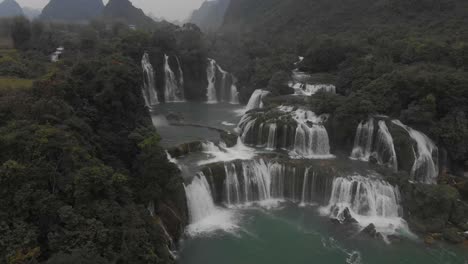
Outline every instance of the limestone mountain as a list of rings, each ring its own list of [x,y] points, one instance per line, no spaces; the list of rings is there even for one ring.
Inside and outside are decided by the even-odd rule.
[[[217,0],[213,1],[204,1],[201,7],[193,12],[190,19],[190,22],[195,24],[199,26],[202,30],[206,32],[215,31],[223,24],[224,20],[224,16],[231,0]]]
[[[146,16],[142,9],[137,8],[128,0],[110,0],[108,4],[105,7],[102,13],[103,18],[109,20],[121,21],[122,22],[139,26],[144,26],[153,24],[155,22],[150,17]]]
[[[19,4],[14,0],[4,0],[4,1],[0,3],[0,17],[9,17],[23,15],[23,11]]]
[[[86,21],[93,18],[97,17],[102,11],[104,7],[102,0],[51,0],[44,8],[41,15],[41,19],[52,20],[77,21]]]
[[[37,9],[29,7],[23,7],[23,12],[26,17],[30,19],[34,19],[40,16],[42,11],[42,9]]]

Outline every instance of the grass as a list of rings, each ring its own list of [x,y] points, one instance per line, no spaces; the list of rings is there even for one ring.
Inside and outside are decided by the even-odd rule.
[[[24,79],[5,77],[0,77],[0,94],[14,90],[23,89],[29,89],[32,87],[33,83],[34,80],[28,79]]]

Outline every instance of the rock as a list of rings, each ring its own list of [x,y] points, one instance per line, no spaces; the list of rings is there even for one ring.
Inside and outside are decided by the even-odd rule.
[[[380,236],[380,233],[376,231],[376,229],[375,225],[371,223],[372,224],[370,224],[365,228],[361,231],[361,233],[369,235],[371,237],[376,238]]]
[[[358,223],[357,220],[354,219],[351,214],[349,208],[346,208],[342,213],[343,220],[342,222],[346,224],[349,224]]]
[[[174,158],[178,158],[193,152],[197,152],[202,150],[202,142],[198,141],[194,141],[194,142],[185,143],[168,149],[168,153]]]
[[[435,242],[434,236],[433,238],[431,235],[427,235],[424,239],[424,242],[428,245],[433,245]]]
[[[464,240],[464,238],[457,228],[446,228],[443,232],[443,236],[444,240],[451,243],[456,244],[462,243]]]
[[[238,136],[232,133],[228,132],[221,132],[220,135],[221,139],[225,142],[227,147],[229,148],[235,146],[237,144]]]
[[[169,112],[166,116],[166,117],[169,122],[182,122],[180,121],[184,120],[183,116],[179,113]]]

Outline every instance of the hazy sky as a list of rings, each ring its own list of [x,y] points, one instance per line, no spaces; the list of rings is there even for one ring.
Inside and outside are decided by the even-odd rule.
[[[185,19],[190,15],[193,10],[198,8],[204,0],[131,0],[135,6],[143,9],[147,14],[152,13],[156,16],[160,17],[164,17],[171,20],[178,19],[176,20],[181,20]],[[15,0],[22,6],[28,6],[37,8],[41,8],[45,6],[49,0]],[[105,4],[109,0],[103,0]]]

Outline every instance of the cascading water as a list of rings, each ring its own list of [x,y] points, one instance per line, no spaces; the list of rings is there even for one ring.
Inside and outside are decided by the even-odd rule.
[[[377,231],[383,234],[393,234],[399,232],[408,232],[408,228],[406,223],[402,218],[402,210],[400,206],[400,197],[399,190],[383,180],[365,177],[358,175],[336,178],[333,182],[332,192],[328,206],[321,208],[322,213],[341,220],[345,220],[345,210],[348,209],[351,216],[358,222],[361,227],[365,227],[370,224],[374,224]]]
[[[188,205],[190,221],[194,223],[198,222],[212,214],[216,211],[216,207],[213,200],[211,193],[210,187],[206,178],[202,172],[193,179],[191,184],[185,187]]]
[[[183,102],[185,99],[184,94],[183,79],[183,75],[180,64],[177,66],[180,72],[178,78],[171,68],[169,62],[169,56],[164,55],[165,61],[164,65],[165,77],[165,103],[172,102]],[[178,63],[178,58],[177,61]]]
[[[238,91],[236,84],[236,78],[231,74],[226,71],[220,66],[212,59],[208,59],[207,74],[208,85],[207,90],[207,103],[211,103],[226,102],[233,104],[239,104]]]
[[[328,175],[314,172],[312,168],[298,168],[289,166],[273,161],[268,162],[263,159],[259,159],[224,163],[224,176],[221,200],[215,201],[215,203],[222,203],[230,207],[238,207],[249,206],[254,203],[267,207],[274,206],[280,201],[288,200],[300,203],[303,205],[317,203],[324,204],[328,201],[333,178]],[[221,178],[220,174],[215,177],[209,177],[209,179]],[[212,185],[217,186],[214,182]]]
[[[391,121],[396,125],[406,130],[411,138],[413,139],[417,146],[417,150],[414,150],[415,157],[415,161],[412,167],[411,173],[411,177],[416,181],[428,184],[433,184],[437,183],[437,178],[439,173],[438,162],[438,148],[431,139],[421,132],[413,129],[405,125],[398,120]]]
[[[267,145],[267,149],[272,150],[274,150],[276,147],[277,128],[277,127],[276,123],[273,123],[268,125],[269,129]]]
[[[185,187],[186,194],[190,220],[190,224],[187,229],[187,232],[192,235],[196,235],[202,233],[208,233],[217,230],[231,231],[238,228],[232,212],[219,208],[215,205],[208,181],[203,173],[199,173],[192,181],[192,183]]]
[[[259,89],[257,90],[255,90],[250,99],[246,107],[246,112],[254,109],[258,109],[263,108],[263,98],[269,94],[271,92]]]
[[[208,58],[209,62],[207,69],[208,86],[207,89],[207,103],[216,103],[218,102],[217,98],[216,85],[215,87],[216,81],[216,63],[213,59],[209,59]]]
[[[144,53],[143,57],[141,62],[143,71],[143,94],[145,101],[145,103],[147,107],[151,107],[151,106],[159,103],[158,96],[155,83],[154,70],[150,62],[149,54],[148,53]]]
[[[357,127],[354,145],[350,158],[355,160],[368,161],[371,157],[375,158],[376,162],[381,165],[385,165],[392,169],[396,172],[398,169],[397,157],[392,136],[389,131],[385,121],[383,120],[379,120],[377,133],[375,133],[375,120],[371,118],[367,121],[362,121]]]
[[[323,124],[328,116],[317,116],[311,111],[284,106],[277,108],[276,115],[270,119],[266,120],[263,119],[264,113],[262,112],[249,113],[243,116],[238,125],[238,129],[241,139],[244,144],[260,147],[265,147],[270,150],[281,149],[289,150],[292,157],[297,158],[309,158],[326,159],[335,157],[330,154],[329,136],[326,129]]]
[[[334,95],[336,92],[336,88],[334,85],[328,84],[305,84],[297,83],[292,86],[292,87],[295,91],[295,95],[307,96],[311,96],[319,92],[333,93]]]
[[[373,139],[374,129],[374,119],[370,118],[367,122],[362,121],[358,126],[356,133],[354,144],[354,147],[351,154],[351,158],[357,160],[368,161],[371,155]]]
[[[386,164],[396,172],[398,171],[398,164],[397,157],[394,144],[393,139],[389,131],[385,121],[381,120],[378,123],[379,129],[377,135],[376,144],[374,152],[376,159],[379,164]]]

